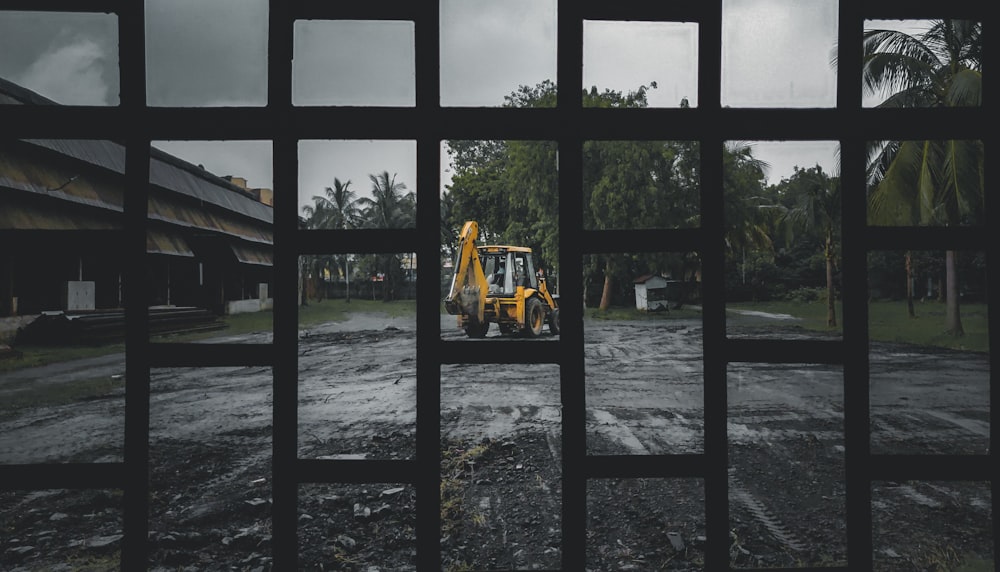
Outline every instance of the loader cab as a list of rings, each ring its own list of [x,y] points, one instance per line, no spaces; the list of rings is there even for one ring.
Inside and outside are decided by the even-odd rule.
[[[513,296],[518,285],[527,288],[538,288],[537,279],[530,249],[515,247],[508,247],[486,246],[479,249],[480,262],[489,284],[489,295],[496,295]]]

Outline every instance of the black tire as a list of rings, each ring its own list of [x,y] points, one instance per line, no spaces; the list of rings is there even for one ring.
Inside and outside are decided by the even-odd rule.
[[[549,330],[552,335],[557,335],[560,333],[559,308],[554,308],[550,314],[548,320]]]
[[[465,331],[468,337],[480,339],[485,338],[489,329],[490,323],[488,322],[479,323],[471,320],[468,325],[465,326]]]
[[[526,301],[525,308],[525,325],[524,332],[527,337],[536,337],[541,334],[545,321],[545,312],[541,301],[537,298],[531,298]]]

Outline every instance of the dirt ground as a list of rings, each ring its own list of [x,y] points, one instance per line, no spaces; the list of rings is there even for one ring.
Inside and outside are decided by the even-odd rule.
[[[152,372],[150,414],[150,565],[156,571],[270,571],[271,373],[268,368],[163,368]],[[564,550],[561,541],[561,415],[558,366],[445,366],[441,378],[442,559],[446,570],[560,569]],[[842,371],[829,365],[731,364],[728,377],[730,563],[737,568],[845,565],[846,561]],[[405,459],[415,456],[416,337],[413,320],[367,315],[301,332],[299,355],[299,457]],[[586,321],[587,454],[702,453],[703,405],[700,321],[669,320],[644,322]],[[989,444],[989,362],[985,355],[878,345],[872,349],[872,452],[985,453]],[[704,486],[700,479],[596,479],[587,483],[587,557],[588,570],[704,570],[705,521]],[[119,356],[56,368],[29,370],[0,376],[0,399],[56,384],[107,383],[107,388],[70,402],[0,409],[0,463],[121,461],[123,437],[123,357]],[[408,484],[387,482],[361,485],[303,485],[299,491],[300,569],[392,572],[416,569],[415,488]],[[993,558],[989,483],[889,482],[873,486],[874,547],[877,570],[955,570],[959,562]],[[0,571],[117,570],[122,532],[120,491],[48,491],[0,492]],[[441,318],[444,338],[464,339],[449,315]],[[730,336],[756,335],[757,329],[747,326],[731,329]],[[770,334],[804,335],[788,323]]]

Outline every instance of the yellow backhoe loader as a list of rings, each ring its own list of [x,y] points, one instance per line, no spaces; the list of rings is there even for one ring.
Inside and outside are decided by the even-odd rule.
[[[497,323],[500,333],[535,337],[540,336],[546,323],[552,336],[559,333],[559,319],[558,296],[548,292],[544,275],[535,267],[530,247],[499,245],[477,246],[478,224],[474,221],[466,221],[461,232],[450,291],[444,301],[447,313],[458,316],[458,325],[471,338],[485,338],[491,323]]]

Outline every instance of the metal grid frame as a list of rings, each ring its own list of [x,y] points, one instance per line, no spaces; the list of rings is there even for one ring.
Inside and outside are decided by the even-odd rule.
[[[171,366],[270,365],[273,372],[273,554],[275,571],[297,568],[296,488],[304,483],[407,482],[417,486],[417,570],[440,570],[439,416],[441,363],[558,363],[563,411],[563,570],[585,569],[587,480],[611,477],[699,477],[706,487],[706,570],[728,570],[727,433],[726,365],[737,361],[841,364],[844,372],[848,560],[851,570],[872,569],[871,482],[882,480],[938,479],[996,481],[992,455],[874,455],[870,453],[866,252],[893,249],[979,249],[995,256],[1000,224],[971,228],[868,228],[865,209],[865,140],[914,138],[979,139],[989,146],[990,77],[981,109],[878,110],[861,108],[861,40],[864,19],[965,18],[992,23],[987,2],[953,0],[945,4],[923,0],[841,0],[839,7],[839,63],[835,109],[731,109],[720,106],[722,0],[684,3],[670,2],[558,0],[558,106],[553,109],[442,108],[439,104],[439,4],[434,1],[382,0],[349,4],[271,0],[269,18],[268,105],[257,108],[150,108],[145,106],[144,7],[142,0],[4,0],[4,10],[114,13],[119,17],[121,105],[113,108],[0,106],[0,124],[11,138],[109,138],[127,142],[124,248],[128,283],[140,283],[144,265],[150,141],[176,139],[260,139],[273,141],[275,204],[274,344],[262,345],[150,344],[149,327],[146,291],[127,289],[127,381],[124,460],[121,464],[0,465],[0,489],[105,488],[124,490],[123,570],[147,569],[149,390],[150,368]],[[564,276],[581,276],[584,253],[635,251],[638,244],[659,251],[698,251],[703,257],[705,442],[703,455],[587,456],[585,442],[584,356],[581,308],[571,304],[562,309],[563,331],[555,346],[526,343],[516,357],[497,351],[496,341],[457,346],[441,340],[439,315],[439,142],[445,139],[554,139],[560,147],[560,268]],[[417,287],[417,456],[409,461],[298,460],[297,456],[296,264],[298,255],[317,253],[389,253],[415,250],[425,268]],[[778,140],[838,140],[841,145],[843,200],[843,340],[824,342],[726,339],[723,273],[722,150],[724,140]],[[417,228],[408,230],[336,231],[299,230],[295,202],[279,198],[297,196],[297,143],[298,139],[409,139],[417,142]],[[293,107],[291,101],[292,28],[296,19],[408,20],[415,22],[416,106],[407,108]],[[687,139],[701,142],[701,228],[692,230],[586,231],[582,222],[582,141],[624,138],[638,140]],[[691,109],[606,110],[581,108],[583,20],[692,21],[698,23],[698,107]],[[582,299],[582,286],[568,280],[561,285],[564,300]],[[996,390],[990,393],[990,439],[997,441]],[[987,217],[997,216],[997,200],[987,195]],[[1000,280],[995,264],[987,269],[989,283]],[[993,527],[997,525],[997,497],[992,495]],[[990,325],[1000,316],[995,304],[989,310]],[[996,356],[999,343],[992,336],[989,350]],[[990,371],[990,387],[995,389],[997,375]]]

